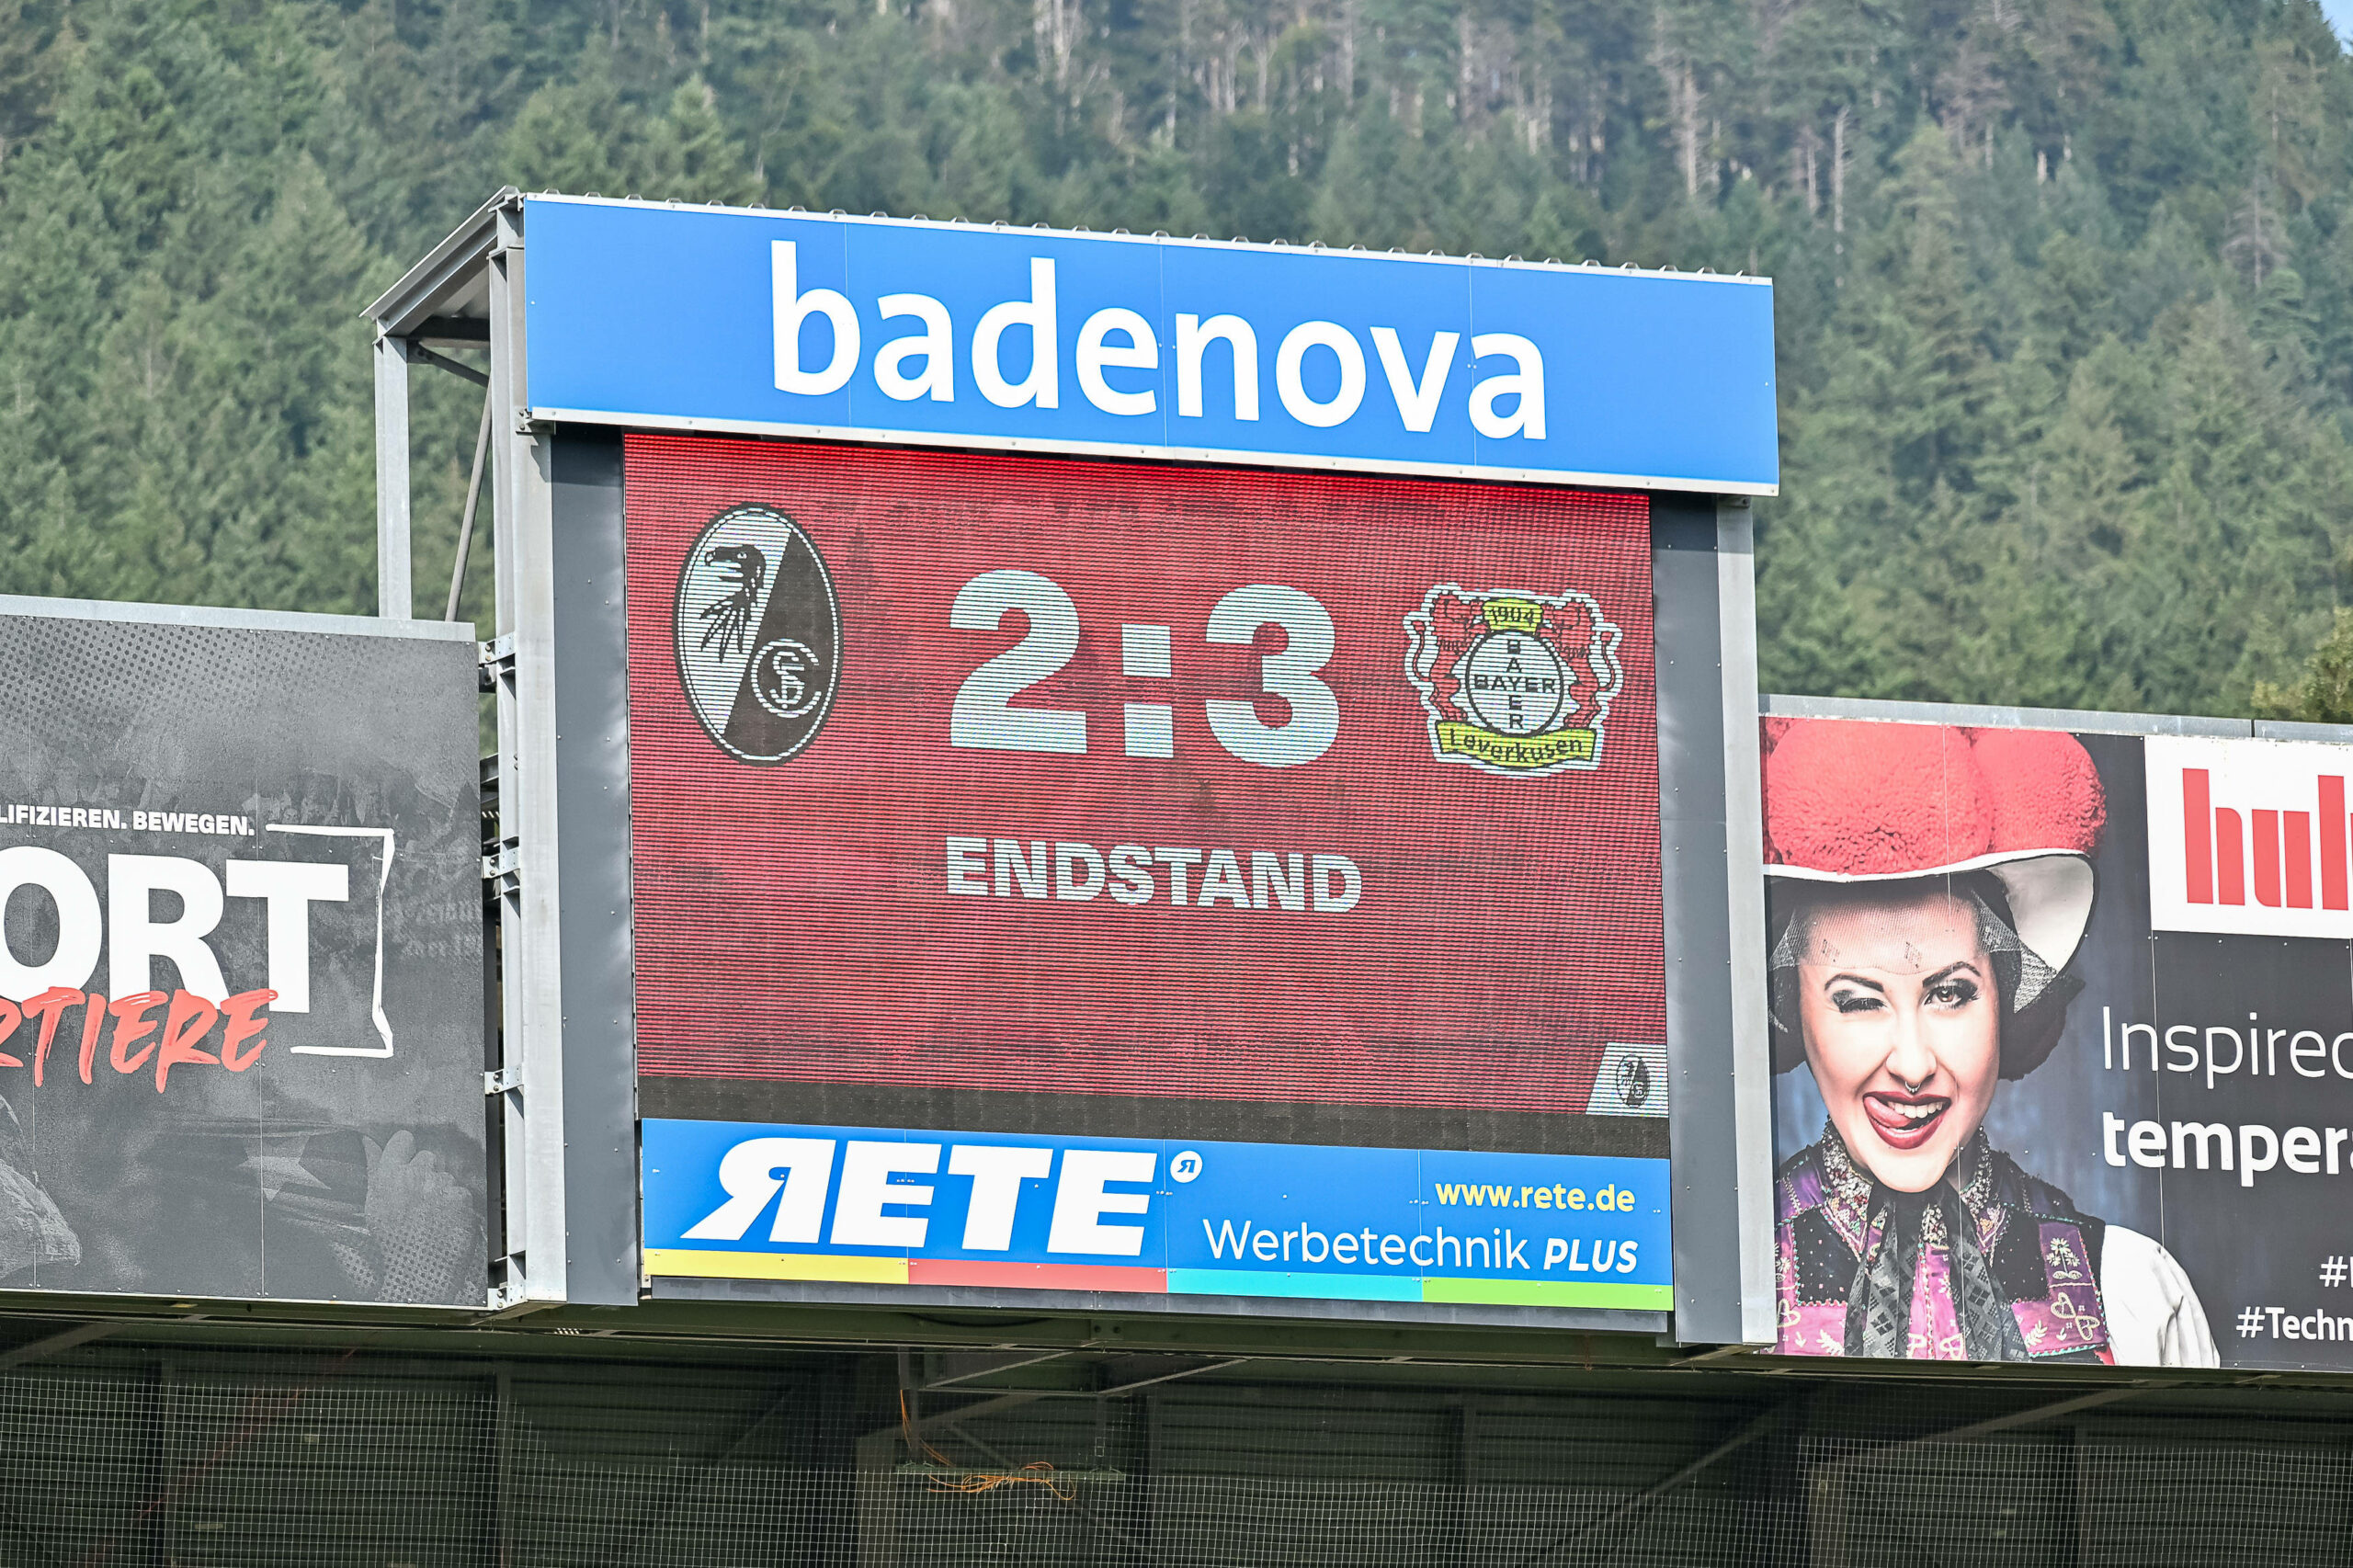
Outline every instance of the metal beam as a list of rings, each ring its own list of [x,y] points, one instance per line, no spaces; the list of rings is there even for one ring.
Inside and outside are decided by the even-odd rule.
[[[413,337],[409,342],[408,356],[413,362],[431,365],[486,389],[490,383],[487,373],[419,345]]]
[[[1752,1420],[1714,1448],[1661,1481],[1629,1498],[1600,1517],[1551,1541],[1515,1561],[1511,1568],[1525,1568],[1562,1552],[1572,1551],[1688,1483],[1708,1469],[1771,1431],[1784,1417],[1785,1408],[1776,1405]]]
[[[130,1326],[126,1321],[89,1321],[0,1353],[0,1372],[46,1358],[117,1333]]]
[[[495,194],[362,312],[384,333],[405,336],[434,318],[447,318],[470,306],[479,308],[484,264],[499,243],[503,225],[520,210],[521,194],[510,186]]]
[[[408,335],[412,342],[486,345],[490,340],[490,323],[486,317],[457,316],[435,316],[424,320]]]
[[[1185,1367],[1173,1371],[1096,1390],[1072,1389],[1008,1390],[940,1414],[915,1411],[904,1424],[905,1428],[917,1433],[952,1422],[960,1422],[1041,1400],[1097,1400],[1126,1395],[1140,1390],[1187,1378],[1228,1369],[1263,1358],[1235,1357]],[[908,1392],[919,1394],[925,1390],[910,1387]],[[967,1389],[966,1393],[985,1392]]]
[[[1066,1358],[1078,1353],[1074,1350],[1056,1350],[992,1364],[968,1371],[938,1379],[923,1384],[915,1392],[930,1392],[947,1388],[974,1380]]]
[[[407,372],[409,347],[404,339],[390,335],[379,337],[373,351],[376,442],[378,616],[391,619],[412,619],[409,418]]]
[[[444,620],[456,621],[464,583],[493,426],[494,402],[486,390],[465,495]]]
[[[1083,1397],[1104,1398],[1129,1393],[1138,1390],[1181,1379],[1231,1369],[1258,1358],[1254,1357],[1235,1357],[1096,1391]]]
[[[2139,1384],[2097,1392],[1868,1450],[1856,1457],[1875,1459],[1915,1447],[1963,1441],[2053,1419],[2066,1415],[2110,1403],[2146,1392],[2144,1387]]]
[[[568,1298],[556,760],[551,443],[526,426],[525,256],[521,203],[494,201],[488,209],[494,230],[480,249],[488,275],[493,524],[496,637],[511,640],[512,658],[499,662],[494,685],[498,743],[499,850],[513,849],[517,872],[500,894],[503,1068],[519,1086],[499,1096],[504,1130],[507,1254],[493,1306]]]
[[[869,1435],[876,1437],[904,1432],[919,1434],[926,1429],[990,1414],[1048,1398],[1048,1390],[1010,1392],[980,1399],[948,1412],[933,1414],[913,1413],[904,1421]]]

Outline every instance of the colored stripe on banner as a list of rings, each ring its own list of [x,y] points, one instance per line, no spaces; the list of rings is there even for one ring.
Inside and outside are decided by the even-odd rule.
[[[951,1286],[1163,1294],[1170,1289],[1165,1269],[1136,1267],[1039,1264],[915,1258],[908,1266],[907,1282],[915,1285]]]
[[[644,1254],[646,1272],[653,1276],[1128,1293],[1665,1311],[1673,1308],[1672,1286],[1613,1282],[1581,1283],[1461,1278],[1422,1279],[1293,1272],[980,1262],[884,1257],[650,1248]]]
[[[1422,1281],[1410,1278],[1386,1278],[1329,1274],[1182,1268],[1168,1271],[1168,1290],[1175,1294],[1366,1301],[1422,1301]]]
[[[1673,1286],[1665,1284],[1557,1282],[1468,1278],[1433,1278],[1423,1281],[1421,1300],[1431,1302],[1665,1311],[1673,1308]]]
[[[644,1267],[648,1275],[671,1277],[820,1281],[902,1285],[909,1282],[909,1263],[904,1257],[807,1255],[688,1249],[645,1248],[643,1253]]]

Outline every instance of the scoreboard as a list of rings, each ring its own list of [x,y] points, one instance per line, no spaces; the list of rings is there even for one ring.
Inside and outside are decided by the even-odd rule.
[[[1761,942],[1746,500],[1778,486],[1770,283],[1752,278],[508,193],[378,301],[380,390],[417,344],[488,339],[500,621],[485,653],[500,714],[498,889],[507,1234],[496,1257],[506,1300],[803,1301],[1542,1324],[1769,1338],[1769,1124],[1762,1010],[1740,981]]]
[[[1631,496],[1560,489],[644,435],[626,442],[638,1053],[642,1104],[666,1141],[648,1179],[738,1201],[723,1166],[789,1122],[794,1146],[888,1144],[893,1171],[935,1174],[939,1133],[958,1139],[931,1187],[897,1176],[873,1189],[890,1225],[805,1224],[787,1263],[769,1231],[725,1235],[679,1190],[679,1234],[647,1235],[655,1271],[865,1278],[881,1234],[919,1262],[953,1253],[960,1279],[1019,1278],[1042,1263],[1138,1258],[1143,1221],[1097,1228],[1103,1252],[1049,1246],[1051,1161],[1116,1153],[1113,1197],[1180,1210],[1131,1288],[1213,1270],[1220,1222],[1359,1234],[1368,1200],[1400,1246],[1322,1270],[1318,1290],[1340,1297],[1431,1284],[1461,1300],[1665,1304],[1665,1068],[1647,506]],[[1438,1275],[1435,1187],[1456,1176],[1512,1190],[1514,1239],[1460,1278]],[[1028,1201],[975,1248],[928,1215],[978,1203],[988,1179],[957,1180],[957,1155]],[[1534,1207],[1553,1187],[1639,1193],[1627,1210]],[[1036,1167],[1006,1164],[1001,1137],[1023,1138]],[[1179,1183],[1169,1163],[1189,1150],[1200,1173]]]

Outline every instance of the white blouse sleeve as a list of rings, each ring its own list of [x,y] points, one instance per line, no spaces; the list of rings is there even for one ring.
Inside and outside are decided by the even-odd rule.
[[[2171,1255],[2151,1237],[2111,1223],[2105,1228],[2100,1272],[2100,1289],[2116,1363],[2129,1366],[2214,1367],[2220,1363],[2206,1315],[2189,1279]]]

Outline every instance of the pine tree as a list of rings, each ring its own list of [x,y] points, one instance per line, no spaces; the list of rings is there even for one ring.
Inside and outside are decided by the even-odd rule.
[[[364,609],[369,604],[368,364],[356,309],[497,185],[790,206],[1771,273],[1777,279],[1785,493],[1757,505],[1760,651],[1768,684],[1792,689],[2236,712],[2296,687],[2353,579],[2345,443],[2353,427],[2353,68],[2308,0],[1968,0],[1910,9],[1874,0],[1204,0],[1128,7],[1094,0],[0,0],[0,588]],[[413,377],[420,596],[438,603],[481,395],[455,377]]]

